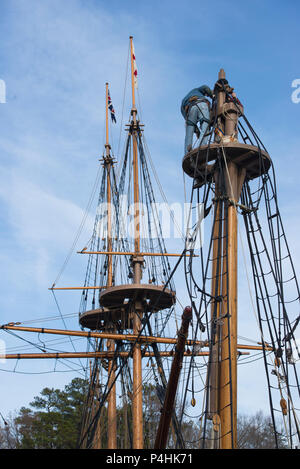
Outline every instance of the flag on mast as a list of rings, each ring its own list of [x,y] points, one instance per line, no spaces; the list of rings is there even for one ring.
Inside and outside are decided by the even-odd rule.
[[[112,122],[116,123],[115,111],[114,110],[110,96],[110,92],[108,89],[108,108],[110,111]]]
[[[132,44],[132,51],[133,69],[134,82],[134,86],[137,90],[138,87],[137,76],[138,73],[137,70],[135,54],[135,51],[133,41]]]

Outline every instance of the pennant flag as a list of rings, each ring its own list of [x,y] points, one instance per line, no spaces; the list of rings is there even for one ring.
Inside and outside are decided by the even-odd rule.
[[[134,83],[135,88],[138,88],[137,75],[138,74],[137,69],[136,63],[135,52],[133,42],[132,43],[132,51],[133,67]]]
[[[115,111],[114,110],[110,96],[110,93],[108,89],[108,108],[110,111],[112,122],[116,123]]]

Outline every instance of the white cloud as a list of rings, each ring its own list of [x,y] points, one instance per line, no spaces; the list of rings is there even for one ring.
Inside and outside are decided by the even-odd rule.
[[[54,275],[54,270],[60,266],[73,241],[84,214],[84,210],[68,200],[63,200],[33,184],[27,179],[19,175],[10,174],[6,171],[7,177],[0,190],[0,195],[7,214],[7,226],[13,237],[10,241],[9,248],[11,253],[12,243],[18,255],[18,268],[19,274],[24,268],[28,273],[28,264],[31,260],[30,270],[31,274],[30,280],[34,280],[36,287],[49,285]],[[91,230],[93,217],[89,216],[87,220],[81,243]],[[9,265],[11,261],[7,260]]]

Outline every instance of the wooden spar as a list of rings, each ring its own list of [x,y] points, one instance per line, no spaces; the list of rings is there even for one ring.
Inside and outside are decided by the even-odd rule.
[[[134,238],[135,254],[132,261],[133,267],[133,279],[134,283],[140,283],[142,275],[142,267],[143,257],[138,255],[140,252],[140,225],[139,202],[139,181],[138,162],[137,139],[137,112],[135,102],[134,57],[133,37],[130,36],[131,72],[132,96],[132,122],[133,126],[132,137],[133,165],[133,178],[134,200]],[[132,403],[133,425],[133,449],[143,449],[143,419],[142,396],[142,357],[140,344],[136,342],[133,352],[133,396]],[[134,334],[139,334],[141,326],[142,305],[136,301],[134,305],[133,329]]]
[[[182,323],[178,335],[177,343],[171,369],[163,406],[155,442],[154,449],[165,449],[167,444],[168,436],[175,400],[180,372],[181,370],[185,344],[187,338],[189,325],[192,319],[192,309],[189,307],[185,307],[182,317]]]
[[[108,449],[117,449],[117,427],[116,404],[116,393],[114,360],[110,360],[108,366],[108,374],[109,378],[108,383],[108,389],[110,389],[107,400],[108,400]],[[106,83],[106,137],[105,152],[104,165],[106,170],[107,188],[106,198],[107,204],[107,251],[112,252],[112,230],[111,197],[111,175],[112,159],[110,153],[108,118],[108,83]],[[108,253],[107,272],[107,283],[106,287],[108,288],[112,286],[112,255]],[[115,342],[112,340],[107,340],[107,349],[113,356],[115,352]]]
[[[48,334],[72,336],[104,339],[119,340],[137,341],[141,343],[155,343],[176,344],[176,338],[170,338],[150,336],[132,334],[106,333],[107,332],[100,333],[96,332],[76,331],[65,330],[57,329],[52,329],[31,327],[12,325],[7,324],[0,326],[0,329],[9,330],[15,330],[27,332],[44,333]],[[199,341],[188,340],[187,343],[189,346],[195,344],[201,346],[206,346],[207,342]]]
[[[106,351],[99,352],[55,352],[33,353],[20,353],[0,355],[0,359],[50,359],[73,358],[95,358],[108,359],[112,360],[114,357],[114,353]],[[161,357],[173,357],[175,352],[171,351],[161,351],[160,354]],[[156,357],[154,352],[142,351],[142,358]],[[123,358],[127,358],[131,356],[131,352],[119,352],[118,356]],[[208,351],[204,352],[195,352],[193,356],[200,357],[209,355]],[[182,354],[187,357],[192,357],[192,353],[190,351],[186,351]],[[243,355],[248,354],[248,352],[244,352]]]
[[[177,338],[160,337],[130,334],[107,333],[103,332],[103,333],[79,331],[75,331],[56,329],[29,327],[7,324],[0,326],[0,329],[9,330],[14,330],[26,332],[42,333],[56,335],[64,335],[69,336],[93,338],[130,341],[136,341],[149,344],[153,343],[172,344],[177,344]],[[256,345],[238,344],[238,349],[244,350],[273,351],[272,347],[266,344],[265,344],[264,348],[260,345]],[[189,340],[186,341],[186,345],[192,346],[197,345],[201,347],[207,347],[209,342]]]
[[[115,255],[130,255],[132,256],[137,255],[145,257],[145,256],[158,257],[181,257],[183,253],[161,253],[141,252],[121,252],[115,251],[111,252],[105,251],[86,251],[82,250],[84,251],[77,251],[78,254],[87,254],[98,255],[96,254],[103,255],[108,255],[106,254]],[[185,253],[184,256],[187,257],[199,257],[198,255]]]

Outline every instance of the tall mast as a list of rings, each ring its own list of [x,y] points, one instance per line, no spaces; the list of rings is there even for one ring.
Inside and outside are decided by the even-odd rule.
[[[131,129],[133,154],[133,175],[134,197],[134,246],[135,254],[132,258],[133,276],[133,282],[136,284],[141,284],[143,258],[140,254],[140,224],[139,201],[139,181],[138,162],[137,139],[137,111],[135,105],[135,100],[134,57],[133,37],[130,35],[131,71],[132,97],[132,107],[131,111],[132,119],[132,125]],[[143,448],[143,417],[142,394],[142,357],[140,344],[136,343],[134,347],[133,354],[133,395],[132,402],[133,424],[133,449],[139,449]],[[141,320],[143,307],[140,301],[136,301],[134,305],[133,318],[133,333],[138,334],[141,327]]]
[[[223,246],[222,297],[222,317],[229,316],[220,327],[220,334],[219,338],[221,347],[220,358],[219,393],[219,412],[221,429],[220,444],[222,449],[236,448],[237,442],[237,318],[238,314],[237,307],[237,275],[238,253],[237,205],[246,173],[245,168],[238,168],[234,162],[225,158],[224,179],[224,193],[227,200],[225,207],[223,226],[223,237],[225,241]],[[235,134],[238,117],[237,111],[233,104],[226,102],[227,110],[226,118],[222,118],[225,137],[229,137]],[[225,99],[226,95],[224,91],[218,91],[217,96],[217,106],[224,114]],[[222,68],[219,73],[219,80],[225,80],[225,73]]]
[[[139,183],[138,162],[137,139],[137,111],[135,101],[135,90],[134,67],[134,55],[133,38],[134,37],[130,36],[131,65],[131,73],[132,95],[132,107],[131,112],[133,124],[132,140],[133,154],[133,165],[134,187],[134,229],[135,251],[136,253],[140,253],[140,230],[139,197]]]
[[[106,167],[107,179],[107,252],[112,252],[112,236],[111,203],[111,176],[112,158],[110,152],[111,147],[109,143],[109,138],[108,115],[108,83],[106,83],[106,134],[105,155],[104,162]],[[107,282],[107,287],[112,286],[112,255],[108,254]]]
[[[111,147],[109,143],[108,111],[108,83],[106,83],[106,136],[105,151],[104,164],[106,171],[107,185],[107,191],[106,195],[107,203],[107,251],[108,253],[112,252],[112,238],[111,199],[112,201],[111,192],[111,170],[113,161],[110,152]],[[112,387],[108,396],[108,449],[117,449],[117,427],[116,404],[116,393],[115,378],[115,372],[113,359],[109,361],[108,372],[109,380],[108,387],[112,386]],[[112,254],[107,254],[107,282],[106,284],[107,288],[112,287]],[[107,340],[107,350],[113,355],[115,351],[115,342],[112,340]],[[114,332],[114,327],[110,327],[111,332]]]
[[[222,294],[222,301],[212,301],[212,322],[217,325],[213,335],[213,340],[211,358],[210,413],[213,424],[213,437],[211,445],[223,449],[236,448],[237,440],[237,306],[237,205],[245,175],[245,171],[241,171],[234,162],[228,160],[224,154],[223,170],[216,171],[214,175],[215,190],[214,209],[215,216],[214,223],[212,275],[212,296],[219,299]],[[215,89],[216,99],[216,119],[225,139],[230,138],[235,134],[238,116],[235,108],[230,103],[226,103],[226,95],[224,86],[226,82],[225,73],[221,68]],[[226,105],[227,115],[224,111]]]
[[[237,343],[237,231],[237,207],[245,177],[248,163],[244,156],[245,152],[244,145],[237,141],[237,125],[239,112],[234,102],[227,99],[227,92],[231,90],[226,79],[224,70],[221,68],[215,88],[216,104],[214,109],[216,126],[220,130],[222,137],[215,136],[215,142],[209,144],[210,154],[214,154],[219,163],[213,167],[212,178],[215,187],[214,208],[214,221],[212,247],[213,252],[211,293],[213,300],[211,306],[212,339],[210,363],[209,404],[208,416],[212,421],[212,429],[211,447],[215,448],[228,449],[236,448],[237,442],[237,358],[238,354]],[[197,171],[207,172],[206,158],[207,146],[197,148],[197,161]],[[184,159],[184,169],[189,175],[194,177],[195,170],[192,166],[188,167],[191,163],[190,156],[186,155]],[[250,164],[255,163],[257,159],[253,159]]]
[[[108,449],[117,449],[116,426],[116,386],[115,381],[119,374],[115,370],[117,358],[132,358],[132,388],[130,392],[132,400],[132,415],[133,449],[142,449],[144,444],[143,429],[143,399],[142,376],[142,343],[139,339],[142,328],[142,318],[144,313],[152,312],[157,313],[164,309],[170,309],[175,303],[175,292],[163,285],[157,285],[155,280],[145,284],[142,283],[142,271],[144,264],[144,256],[160,256],[164,257],[168,255],[164,249],[157,253],[149,252],[141,252],[140,214],[139,203],[140,196],[139,179],[145,180],[145,172],[139,172],[139,159],[144,157],[141,141],[141,125],[137,117],[137,110],[135,106],[135,63],[133,43],[130,36],[132,99],[131,118],[129,124],[125,158],[123,169],[128,167],[130,182],[133,178],[133,187],[129,184],[129,190],[133,192],[134,209],[133,213],[134,223],[134,249],[130,252],[124,250],[124,242],[120,251],[113,251],[113,233],[119,234],[121,243],[122,235],[117,221],[116,226],[112,226],[113,219],[110,204],[112,200],[111,174],[113,173],[113,159],[110,153],[108,126],[108,112],[106,108],[106,138],[104,162],[104,179],[107,183],[106,201],[108,205],[107,214],[107,245],[103,251],[91,251],[88,255],[105,255],[105,267],[102,272],[107,274],[106,282],[94,287],[102,291],[99,296],[99,307],[95,309],[95,302],[92,302],[93,309],[84,311],[80,316],[80,324],[84,327],[94,330],[103,330],[109,334],[106,355],[109,367],[107,388],[109,394],[104,396],[108,403]],[[116,283],[116,272],[112,271],[112,259],[113,255],[127,256],[126,267],[130,269],[129,278],[133,278],[132,282],[125,284]],[[123,329],[131,329],[132,333],[126,336],[134,339],[131,352],[118,350],[115,341],[121,339]],[[132,165],[127,165],[129,153],[132,147]],[[94,421],[88,431],[93,435]],[[115,208],[120,211],[123,205],[119,204]],[[120,184],[118,194],[125,188]],[[118,212],[118,221],[123,215]],[[120,367],[126,366],[126,359]],[[142,164],[147,168],[146,160]],[[151,328],[148,324],[149,331],[152,336]],[[150,352],[149,357],[156,356]],[[86,249],[81,253],[88,253]],[[99,418],[99,411],[95,417]],[[166,271],[162,276],[166,277]]]

